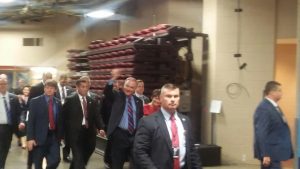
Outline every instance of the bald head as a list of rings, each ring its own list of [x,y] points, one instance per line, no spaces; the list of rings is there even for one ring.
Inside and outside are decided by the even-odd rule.
[[[6,79],[7,81],[7,75],[5,74],[0,74],[0,78],[2,79]]]
[[[136,79],[132,77],[129,77],[125,80],[123,88],[123,93],[124,91],[125,95],[129,96],[133,94],[134,94],[135,91],[137,87],[137,83]]]
[[[2,95],[6,94],[7,90],[7,85],[8,87],[7,81],[7,77],[0,76],[0,92]]]

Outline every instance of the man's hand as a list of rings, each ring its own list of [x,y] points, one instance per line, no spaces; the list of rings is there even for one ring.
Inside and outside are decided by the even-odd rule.
[[[21,122],[20,124],[19,122],[18,129],[20,130],[24,130],[25,128],[25,123]]]
[[[35,145],[36,147],[36,143],[35,140],[31,140],[27,141],[27,147],[29,151],[32,151],[34,147]]]
[[[122,74],[121,69],[112,69],[111,74],[112,78],[110,79],[114,80],[117,80],[121,75]]]
[[[267,167],[270,166],[271,162],[271,158],[269,157],[263,157],[263,163],[262,161],[263,166]]]
[[[106,136],[106,134],[104,130],[98,130],[98,133],[100,136],[105,138]]]

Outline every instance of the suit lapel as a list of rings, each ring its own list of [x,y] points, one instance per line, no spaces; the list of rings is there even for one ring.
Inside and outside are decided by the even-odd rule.
[[[137,98],[137,97],[133,95],[134,100],[135,102],[136,108],[136,112],[137,122],[139,118],[140,119],[142,116],[143,115],[139,114],[140,110],[139,104],[140,100],[138,99]]]
[[[274,106],[269,100],[265,99],[266,103],[270,106],[271,106],[271,110],[272,109],[274,113],[271,113],[275,115],[273,116],[277,116],[284,124],[286,122],[284,121],[282,115],[281,117],[280,112],[277,112],[279,111],[275,108],[277,107],[274,107]]]
[[[165,120],[165,119],[161,111],[158,111],[160,112],[156,114],[157,119],[156,117],[156,119],[158,124],[158,127],[159,125],[162,132],[163,137],[165,141],[168,146],[169,150],[169,151],[172,155],[172,144],[169,133]]]
[[[177,114],[181,121],[183,125],[184,131],[187,131],[188,126],[187,125],[187,121],[185,120],[187,120],[182,114],[178,113]]]
[[[74,99],[75,103],[76,106],[77,104],[77,106],[80,111],[77,112],[81,112],[79,114],[79,117],[83,118],[83,114],[82,109],[81,101],[77,92],[74,97],[75,101]]]

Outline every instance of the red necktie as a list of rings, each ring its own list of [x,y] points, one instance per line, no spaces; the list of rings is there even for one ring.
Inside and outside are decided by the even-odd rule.
[[[180,162],[179,155],[179,139],[178,135],[177,126],[175,120],[174,114],[172,114],[170,118],[171,122],[172,139],[173,156],[173,169],[180,169],[180,164],[179,160]]]
[[[82,96],[83,104],[84,113],[85,123],[85,127],[88,128],[88,117],[87,104],[86,100],[84,96]]]
[[[132,135],[134,131],[134,125],[133,110],[131,100],[131,96],[128,96],[127,108],[128,114],[128,130]]]
[[[50,130],[55,130],[54,114],[53,109],[53,98],[51,97],[49,97],[48,106],[48,114],[49,118]]]

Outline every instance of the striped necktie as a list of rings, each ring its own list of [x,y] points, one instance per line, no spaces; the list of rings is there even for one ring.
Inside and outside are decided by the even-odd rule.
[[[88,115],[87,102],[85,97],[83,96],[82,95],[83,106],[84,114],[85,122],[85,126],[87,129],[89,125],[88,122]]]
[[[133,107],[131,101],[132,96],[128,96],[127,108],[128,114],[128,129],[129,133],[133,134],[134,132],[134,123],[133,112],[134,114],[133,110]]]

